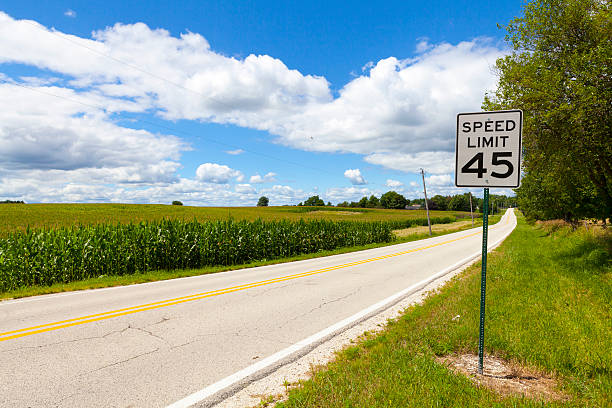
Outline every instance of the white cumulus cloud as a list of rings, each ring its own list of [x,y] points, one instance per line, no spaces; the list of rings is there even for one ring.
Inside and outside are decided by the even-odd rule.
[[[248,194],[252,194],[256,193],[256,189],[252,186],[249,184],[238,184],[235,186],[235,190],[237,193]]]
[[[392,188],[398,188],[403,186],[403,183],[397,180],[389,179],[387,179],[386,182],[386,186]]]
[[[426,181],[427,185],[436,186],[449,186],[454,185],[453,179],[452,179],[450,174],[444,174],[440,175],[434,175],[427,177],[426,176]]]
[[[354,185],[362,185],[367,184],[366,180],[364,178],[361,174],[360,170],[358,169],[347,169],[344,173],[344,177],[345,177]]]
[[[5,180],[19,180],[40,186],[27,193],[10,181],[0,185],[31,199],[56,199],[63,194],[74,198],[77,191],[112,200],[147,200],[146,194],[123,186],[135,183],[154,186],[159,194],[174,194],[166,185],[192,186],[197,192],[202,186],[182,181],[177,175],[182,152],[191,148],[177,137],[124,127],[115,119],[125,113],[146,113],[170,120],[188,120],[235,125],[268,132],[271,141],[302,150],[362,155],[367,163],[405,172],[415,172],[421,167],[433,175],[447,175],[454,170],[453,153],[457,112],[478,111],[485,91],[495,87],[496,78],[492,70],[496,59],[506,52],[485,39],[476,39],[455,44],[432,44],[423,38],[417,45],[417,57],[407,59],[391,57],[367,63],[362,73],[343,86],[335,97],[325,77],[299,72],[273,56],[252,54],[242,58],[229,57],[217,52],[201,34],[188,32],[175,36],[165,29],[153,29],[142,23],[114,25],[95,32],[88,38],[64,33],[29,20],[18,20],[0,11],[0,64],[22,64],[41,70],[38,74],[21,78],[0,73],[0,176]],[[218,184],[234,179],[240,183],[244,175],[226,166],[204,163],[212,166],[199,168],[195,182]],[[367,183],[358,169],[349,169],[345,175],[355,186]],[[255,174],[250,183],[273,182],[274,178]],[[54,174],[63,184],[44,184],[48,174]],[[279,193],[280,202],[300,194],[294,192]],[[225,152],[234,155],[243,153],[242,148]],[[117,187],[102,186],[113,182]]]
[[[357,187],[354,186],[350,187],[338,187],[327,189],[325,193],[325,197],[329,200],[335,203],[345,201],[357,201],[365,196],[377,195],[376,196],[380,197],[381,193],[380,191],[375,191],[368,188],[362,187]]]
[[[276,178],[276,174],[272,172],[266,173],[263,177],[258,174],[251,176],[249,180],[249,183],[254,184],[258,184],[276,181],[275,176]]]
[[[199,166],[196,171],[196,176],[198,180],[211,183],[222,184],[227,184],[233,177],[239,182],[243,180],[243,174],[239,171],[231,168],[227,166],[214,163],[204,163]]]

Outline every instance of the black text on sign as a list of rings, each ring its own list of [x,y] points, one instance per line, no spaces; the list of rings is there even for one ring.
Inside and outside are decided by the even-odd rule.
[[[520,185],[520,161],[522,126],[522,111],[516,110],[491,112],[463,113],[457,115],[456,163],[455,178],[455,184],[459,187],[493,187],[514,188]]]

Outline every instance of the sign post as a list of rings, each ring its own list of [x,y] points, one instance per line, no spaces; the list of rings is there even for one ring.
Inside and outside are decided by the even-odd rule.
[[[520,184],[520,170],[522,127],[522,110],[508,110],[506,111],[463,113],[457,115],[456,161],[455,178],[455,186],[460,187],[484,187],[481,286],[479,335],[479,342],[478,346],[479,358],[478,373],[483,374],[484,346],[484,335],[488,235],[489,187],[510,188],[517,188]]]
[[[480,312],[479,341],[478,347],[479,357],[479,361],[478,370],[479,374],[483,374],[484,343],[484,333],[485,311],[486,285],[487,258],[488,224],[489,189],[490,188],[484,188],[483,211],[483,232],[481,265],[481,289]]]

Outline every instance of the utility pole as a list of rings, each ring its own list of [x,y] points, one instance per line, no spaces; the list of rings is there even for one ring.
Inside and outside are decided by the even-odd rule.
[[[472,200],[472,196],[471,192],[469,192],[470,204],[470,208],[472,224],[472,227],[474,227],[474,218],[473,211]]]
[[[430,218],[428,206],[428,202],[427,197],[426,188],[424,176],[424,171],[421,167],[420,171],[421,170],[422,177],[424,190],[425,202],[426,209],[427,213],[427,217],[429,230],[429,235],[432,236],[432,234]]]

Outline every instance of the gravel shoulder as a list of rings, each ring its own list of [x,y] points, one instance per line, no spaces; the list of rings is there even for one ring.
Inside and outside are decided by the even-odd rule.
[[[283,365],[275,371],[265,377],[251,383],[234,394],[213,406],[217,408],[254,407],[265,401],[269,403],[285,400],[287,391],[298,384],[300,380],[305,380],[309,378],[312,367],[323,365],[333,361],[337,352],[357,341],[364,332],[373,333],[382,331],[389,320],[398,318],[406,308],[421,302],[430,294],[440,288],[452,279],[460,274],[467,268],[481,259],[477,258],[431,282],[421,289],[405,297],[393,305],[377,314],[351,327],[319,345],[306,354],[292,362]]]

